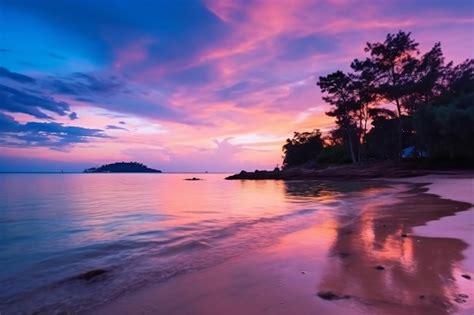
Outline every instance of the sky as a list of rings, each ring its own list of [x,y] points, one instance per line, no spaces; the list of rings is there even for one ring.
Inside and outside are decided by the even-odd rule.
[[[132,1],[110,0],[0,0],[0,171],[81,171],[86,168],[116,161],[138,161],[165,171],[192,171],[233,172],[242,170],[271,169],[281,162],[281,147],[294,131],[308,131],[317,128],[327,132],[333,125],[333,119],[324,114],[328,109],[316,84],[318,77],[340,69],[348,72],[351,59],[365,57],[363,49],[366,42],[383,41],[387,33],[410,31],[424,53],[440,40],[446,58],[457,63],[473,56],[474,1],[470,0],[388,0],[384,1],[362,0],[284,0],[262,1],[220,0]]]

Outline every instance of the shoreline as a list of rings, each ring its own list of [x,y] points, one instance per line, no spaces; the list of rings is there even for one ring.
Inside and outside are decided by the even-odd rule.
[[[372,312],[384,314],[446,314],[454,312],[468,314],[474,310],[474,267],[469,258],[474,244],[474,240],[466,237],[459,228],[449,230],[447,235],[438,235],[438,227],[433,225],[450,219],[470,230],[469,221],[465,221],[465,214],[473,214],[472,203],[448,200],[457,197],[445,190],[445,185],[456,187],[456,175],[438,175],[430,185],[423,185],[429,182],[425,176],[396,180],[393,185],[408,185],[412,188],[398,192],[396,200],[379,198],[367,204],[358,204],[362,211],[346,223],[346,218],[328,218],[322,223],[287,235],[278,240],[276,244],[254,251],[249,255],[235,258],[214,267],[179,276],[170,280],[119,298],[91,312],[93,314],[107,313],[122,314],[144,313],[181,314],[289,314],[365,314]],[[440,198],[430,192],[440,190],[444,194]],[[461,277],[467,274],[471,280]]]
[[[443,176],[432,174],[424,176],[403,179],[404,182],[417,183],[430,182],[427,193],[430,193],[439,196],[444,199],[466,202],[471,204],[471,208],[465,211],[459,212],[451,216],[444,217],[438,220],[427,222],[427,225],[416,227],[414,230],[417,235],[431,237],[442,237],[449,238],[454,234],[466,241],[470,246],[462,253],[466,256],[464,262],[465,266],[470,266],[471,271],[474,271],[474,177],[471,175],[466,176],[461,174],[450,175],[456,180],[456,185],[450,185],[449,181]]]
[[[474,170],[470,169],[448,169],[430,168],[429,165],[418,164],[408,161],[403,162],[391,161],[383,161],[379,162],[369,162],[360,165],[358,164],[334,165],[318,169],[309,169],[302,167],[294,167],[282,170],[276,169],[272,171],[262,170],[256,170],[252,172],[248,172],[243,170],[239,173],[226,177],[227,180],[322,180],[365,180],[390,178],[395,179],[409,178],[435,174],[442,175],[447,175],[463,173],[468,173],[473,174]]]

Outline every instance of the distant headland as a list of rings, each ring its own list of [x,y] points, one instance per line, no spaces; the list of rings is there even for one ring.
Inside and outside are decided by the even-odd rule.
[[[108,164],[95,168],[91,168],[84,170],[84,173],[161,173],[161,170],[156,170],[148,167],[143,164],[136,162],[115,162],[117,163]]]

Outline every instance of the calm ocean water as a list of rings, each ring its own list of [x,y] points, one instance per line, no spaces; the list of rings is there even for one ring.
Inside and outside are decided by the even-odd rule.
[[[320,220],[325,214],[348,211],[343,198],[355,189],[364,189],[364,185],[344,184],[328,184],[312,182],[254,181],[226,181],[223,174],[202,174],[203,181],[185,181],[187,174],[0,174],[0,313],[8,313],[42,311],[47,313],[59,310],[83,311],[141,287],[161,281],[183,273],[212,266],[256,248],[272,244],[279,236],[303,228]],[[103,269],[107,272],[90,281],[77,279],[78,275],[96,269]]]

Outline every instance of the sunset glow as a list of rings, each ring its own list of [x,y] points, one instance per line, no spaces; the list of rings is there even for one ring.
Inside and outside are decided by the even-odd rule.
[[[153,1],[138,5],[142,1],[54,1],[0,0],[0,171],[81,171],[85,168],[115,161],[138,161],[165,171],[237,171],[241,169],[272,168],[281,162],[281,145],[295,131],[304,131],[316,128],[327,131],[334,121],[324,113],[328,110],[316,85],[317,77],[341,69],[346,70],[353,57],[364,58],[363,46],[366,42],[382,39],[388,33],[401,29],[412,32],[421,44],[420,51],[425,51],[439,40],[447,60],[461,62],[473,53],[472,1],[429,1],[389,1],[311,0],[297,1],[235,1],[225,0],[187,1]]]

